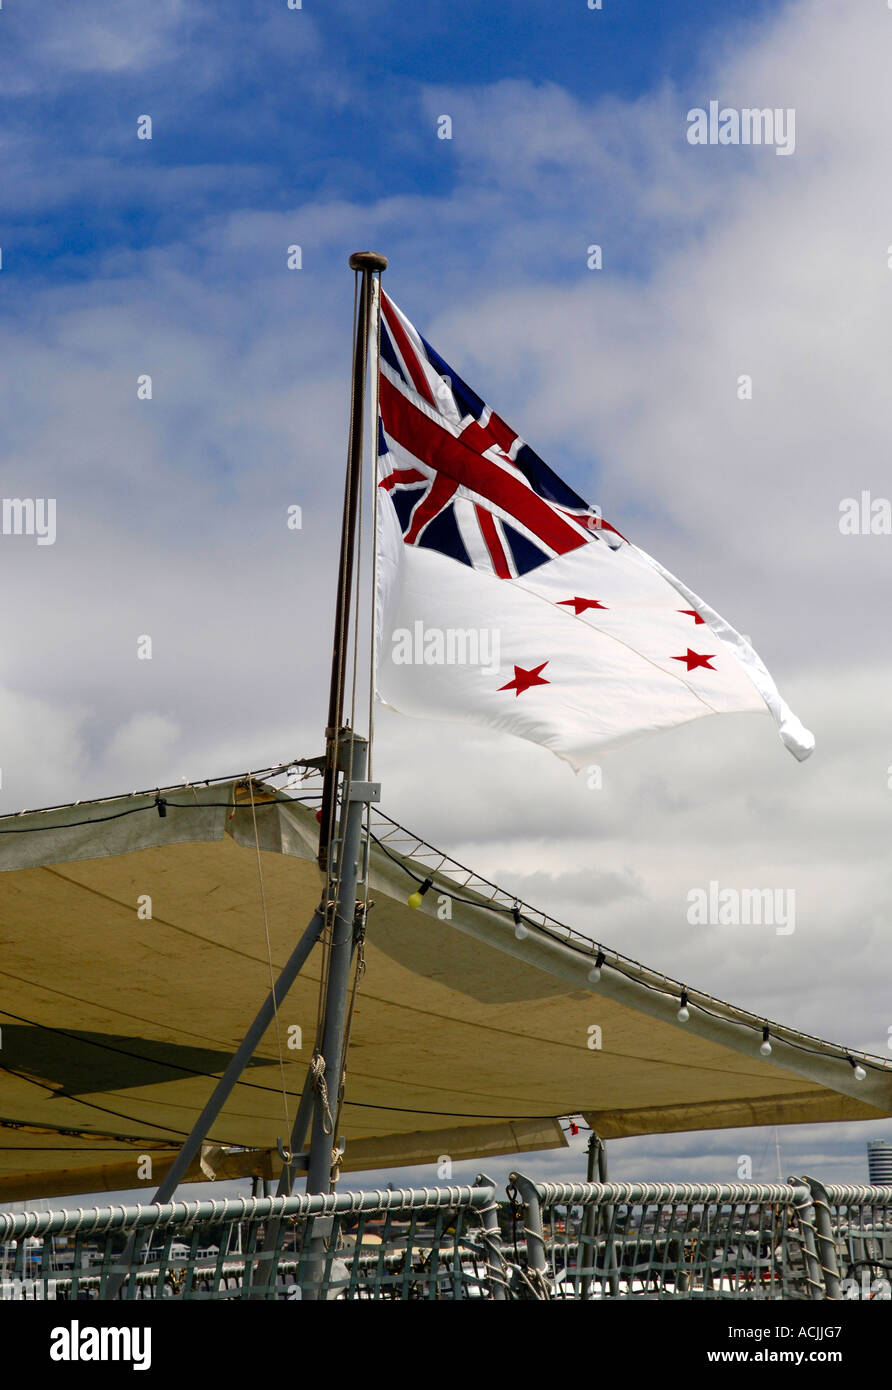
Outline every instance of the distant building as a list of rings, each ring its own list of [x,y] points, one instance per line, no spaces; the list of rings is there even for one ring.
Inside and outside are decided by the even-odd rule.
[[[888,1141],[874,1140],[867,1143],[868,1152],[869,1182],[872,1185],[892,1186],[892,1144]]]

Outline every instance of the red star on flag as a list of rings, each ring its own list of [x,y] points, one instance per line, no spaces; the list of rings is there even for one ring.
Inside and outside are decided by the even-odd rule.
[[[694,610],[675,610],[683,614],[688,615],[693,617],[695,624],[703,624],[704,620],[702,616]]]
[[[686,662],[688,672],[701,666],[711,670],[715,669],[710,665],[710,661],[716,654],[699,654],[688,648],[686,655],[673,657],[673,659]]]
[[[605,609],[606,606],[599,601],[583,598],[577,596],[560,602],[560,606],[573,606],[575,614],[578,616],[588,609]]]
[[[498,689],[503,690],[515,690],[516,698],[521,693],[533,686],[551,683],[541,677],[540,673],[549,662],[545,661],[529,671],[514,664],[515,679]]]

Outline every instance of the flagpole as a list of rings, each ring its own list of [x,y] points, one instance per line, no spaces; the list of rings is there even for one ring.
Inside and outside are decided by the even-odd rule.
[[[369,336],[373,294],[373,277],[387,268],[387,258],[377,252],[354,252],[349,259],[349,265],[360,278],[355,322],[348,459],[344,498],[326,737],[326,750],[320,825],[318,860],[322,872],[328,872],[335,817],[335,792],[338,770],[338,751],[343,715],[349,611],[353,577],[356,526],[362,464],[363,431]]]
[[[353,584],[354,553],[361,480],[369,341],[374,294],[374,278],[387,267],[386,257],[372,251],[351,254],[349,264],[360,277],[355,327],[350,425],[326,741],[326,761],[320,822],[319,865],[327,877],[326,909],[330,922],[330,940],[324,976],[324,1002],[314,1058],[314,1098],[306,1184],[307,1194],[331,1192],[345,1053],[347,1009],[351,968],[366,905],[357,903],[357,886],[363,849],[362,831],[370,800],[377,800],[377,788],[365,780],[369,745],[354,729],[342,729],[350,607]],[[313,1233],[303,1288],[304,1297],[312,1300],[320,1298],[324,1256],[324,1237]],[[343,771],[343,790],[337,853],[333,854],[338,769]]]

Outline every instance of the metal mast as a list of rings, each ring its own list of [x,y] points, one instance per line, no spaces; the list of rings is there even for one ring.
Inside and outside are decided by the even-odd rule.
[[[338,768],[338,746],[341,736],[343,712],[350,602],[353,578],[356,525],[362,461],[366,379],[372,302],[373,277],[387,268],[387,259],[377,252],[355,252],[349,259],[350,267],[360,276],[354,340],[349,445],[344,497],[337,597],[335,616],[326,741],[326,754],[320,822],[319,865],[327,873],[335,820],[335,791]]]
[[[368,749],[366,741],[342,727],[358,507],[363,456],[368,351],[374,294],[373,279],[387,267],[386,257],[369,251],[352,254],[349,263],[358,277],[347,472],[345,488],[326,742],[326,757],[320,825],[319,862],[328,879],[327,903],[334,911],[328,955],[321,1037],[317,1041],[317,1077],[306,1191],[310,1193],[331,1191],[333,1124],[337,1118],[344,1053],[344,1037],[349,979],[355,944],[356,888],[360,865],[363,812],[371,799],[377,799],[378,789],[365,781]],[[343,770],[343,790],[339,837],[334,836],[338,770]],[[324,1067],[324,1086],[319,1075],[319,1066]]]

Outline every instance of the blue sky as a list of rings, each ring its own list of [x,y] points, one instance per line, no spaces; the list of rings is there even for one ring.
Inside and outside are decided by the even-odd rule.
[[[87,18],[102,16],[102,6],[81,6],[82,22],[62,0],[40,0],[19,9],[14,0],[3,10],[8,95],[3,104],[8,156],[26,151],[29,196],[5,201],[2,241],[19,282],[94,274],[104,253],[164,244],[192,233],[206,218],[244,208],[284,209],[303,199],[367,201],[404,195],[447,195],[456,185],[458,162],[446,142],[430,143],[430,93],[440,88],[472,90],[510,81],[555,86],[586,104],[609,97],[632,101],[667,82],[684,90],[711,49],[751,30],[773,6],[733,0],[723,5],[608,2],[602,12],[588,10],[583,0],[482,5],[471,0],[418,6],[409,24],[391,2],[308,4],[298,12],[266,1],[117,6],[118,16],[102,20],[103,44]],[[150,112],[156,128],[151,144],[134,142],[136,116]],[[162,178],[188,169],[193,180]],[[591,142],[605,137],[593,122]]]
[[[320,747],[346,426],[352,251],[370,245],[391,257],[386,287],[439,351],[574,487],[755,641],[786,697],[819,738],[814,759],[795,769],[760,723],[709,721],[611,757],[598,802],[540,750],[383,716],[377,730],[386,809],[452,854],[576,926],[591,921],[608,944],[750,1008],[876,1053],[887,1048],[888,870],[888,539],[839,535],[840,499],[888,492],[892,159],[876,133],[892,126],[885,53],[892,12],[874,5],[841,16],[836,0],[667,4],[577,0],[426,3],[409,16],[397,0],[201,3],[197,0],[5,0],[0,15],[0,154],[4,168],[0,286],[0,480],[5,495],[58,498],[58,542],[38,552],[25,537],[3,537],[3,578],[17,598],[0,612],[0,804],[5,811],[269,764]],[[686,891],[711,879],[797,888],[801,929],[784,943],[693,936],[683,923]],[[711,100],[797,109],[797,152],[689,146],[685,112]],[[739,1135],[617,1143],[617,1176],[734,1177]],[[797,1163],[830,1177],[864,1178],[864,1145],[883,1125],[793,1132]],[[152,665],[135,661],[135,635],[155,637]],[[477,821],[467,813],[469,778],[485,788]],[[283,522],[295,501],[306,519],[298,541]],[[136,401],[136,377],[153,375],[152,404]],[[735,381],[751,372],[754,400],[742,407]],[[585,267],[591,242],[604,246],[603,272]],[[291,242],[304,248],[300,274],[284,265]],[[452,115],[453,140],[436,139],[438,114]],[[153,116],[152,142],[136,140],[139,115]]]

